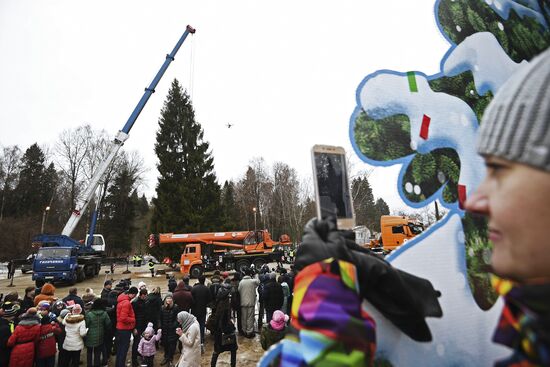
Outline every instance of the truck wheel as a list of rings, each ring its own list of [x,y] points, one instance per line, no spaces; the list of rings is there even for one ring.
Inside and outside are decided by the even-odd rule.
[[[254,259],[253,263],[257,271],[259,271],[262,267],[262,266],[266,264],[266,261],[263,259],[260,258],[255,260]]]
[[[190,270],[190,277],[192,278],[196,278],[200,277],[203,273],[203,270],[201,266],[195,265]]]
[[[85,277],[85,274],[82,268],[78,268],[76,272],[76,280],[77,282],[81,282],[84,281]]]
[[[236,271],[237,271],[242,273],[244,268],[248,268],[250,267],[250,263],[249,261],[245,259],[238,260],[235,267]]]

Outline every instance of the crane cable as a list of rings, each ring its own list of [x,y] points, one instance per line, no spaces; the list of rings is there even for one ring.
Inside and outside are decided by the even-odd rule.
[[[190,64],[189,75],[189,95],[191,100],[193,100],[194,90],[194,51],[195,47],[194,43],[194,36],[193,34],[191,38],[190,57],[190,61],[189,66]]]

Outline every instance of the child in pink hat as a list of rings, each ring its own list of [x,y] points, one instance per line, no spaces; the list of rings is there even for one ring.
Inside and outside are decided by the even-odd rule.
[[[162,334],[162,330],[159,328],[156,334],[153,328],[153,325],[150,321],[142,335],[141,339],[138,346],[138,352],[143,358],[143,363],[149,366],[153,366],[154,357],[157,351],[156,348],[156,344],[160,341]]]
[[[260,341],[263,349],[266,350],[272,345],[277,343],[285,337],[287,330],[287,323],[290,317],[279,310],[276,310],[273,314],[272,319],[266,327],[262,329]]]

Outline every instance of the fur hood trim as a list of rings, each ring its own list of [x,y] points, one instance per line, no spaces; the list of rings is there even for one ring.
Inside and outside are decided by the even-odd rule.
[[[86,318],[82,315],[69,315],[65,318],[65,322],[68,323],[72,324],[74,323],[78,323],[84,320]]]

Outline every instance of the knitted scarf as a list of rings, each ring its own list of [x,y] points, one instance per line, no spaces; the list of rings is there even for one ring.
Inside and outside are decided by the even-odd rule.
[[[503,296],[505,303],[493,340],[497,343],[513,348],[513,354],[505,360],[498,361],[495,365],[496,367],[529,366],[550,366],[550,283],[520,285],[504,279],[493,278],[493,285],[499,294]]]

